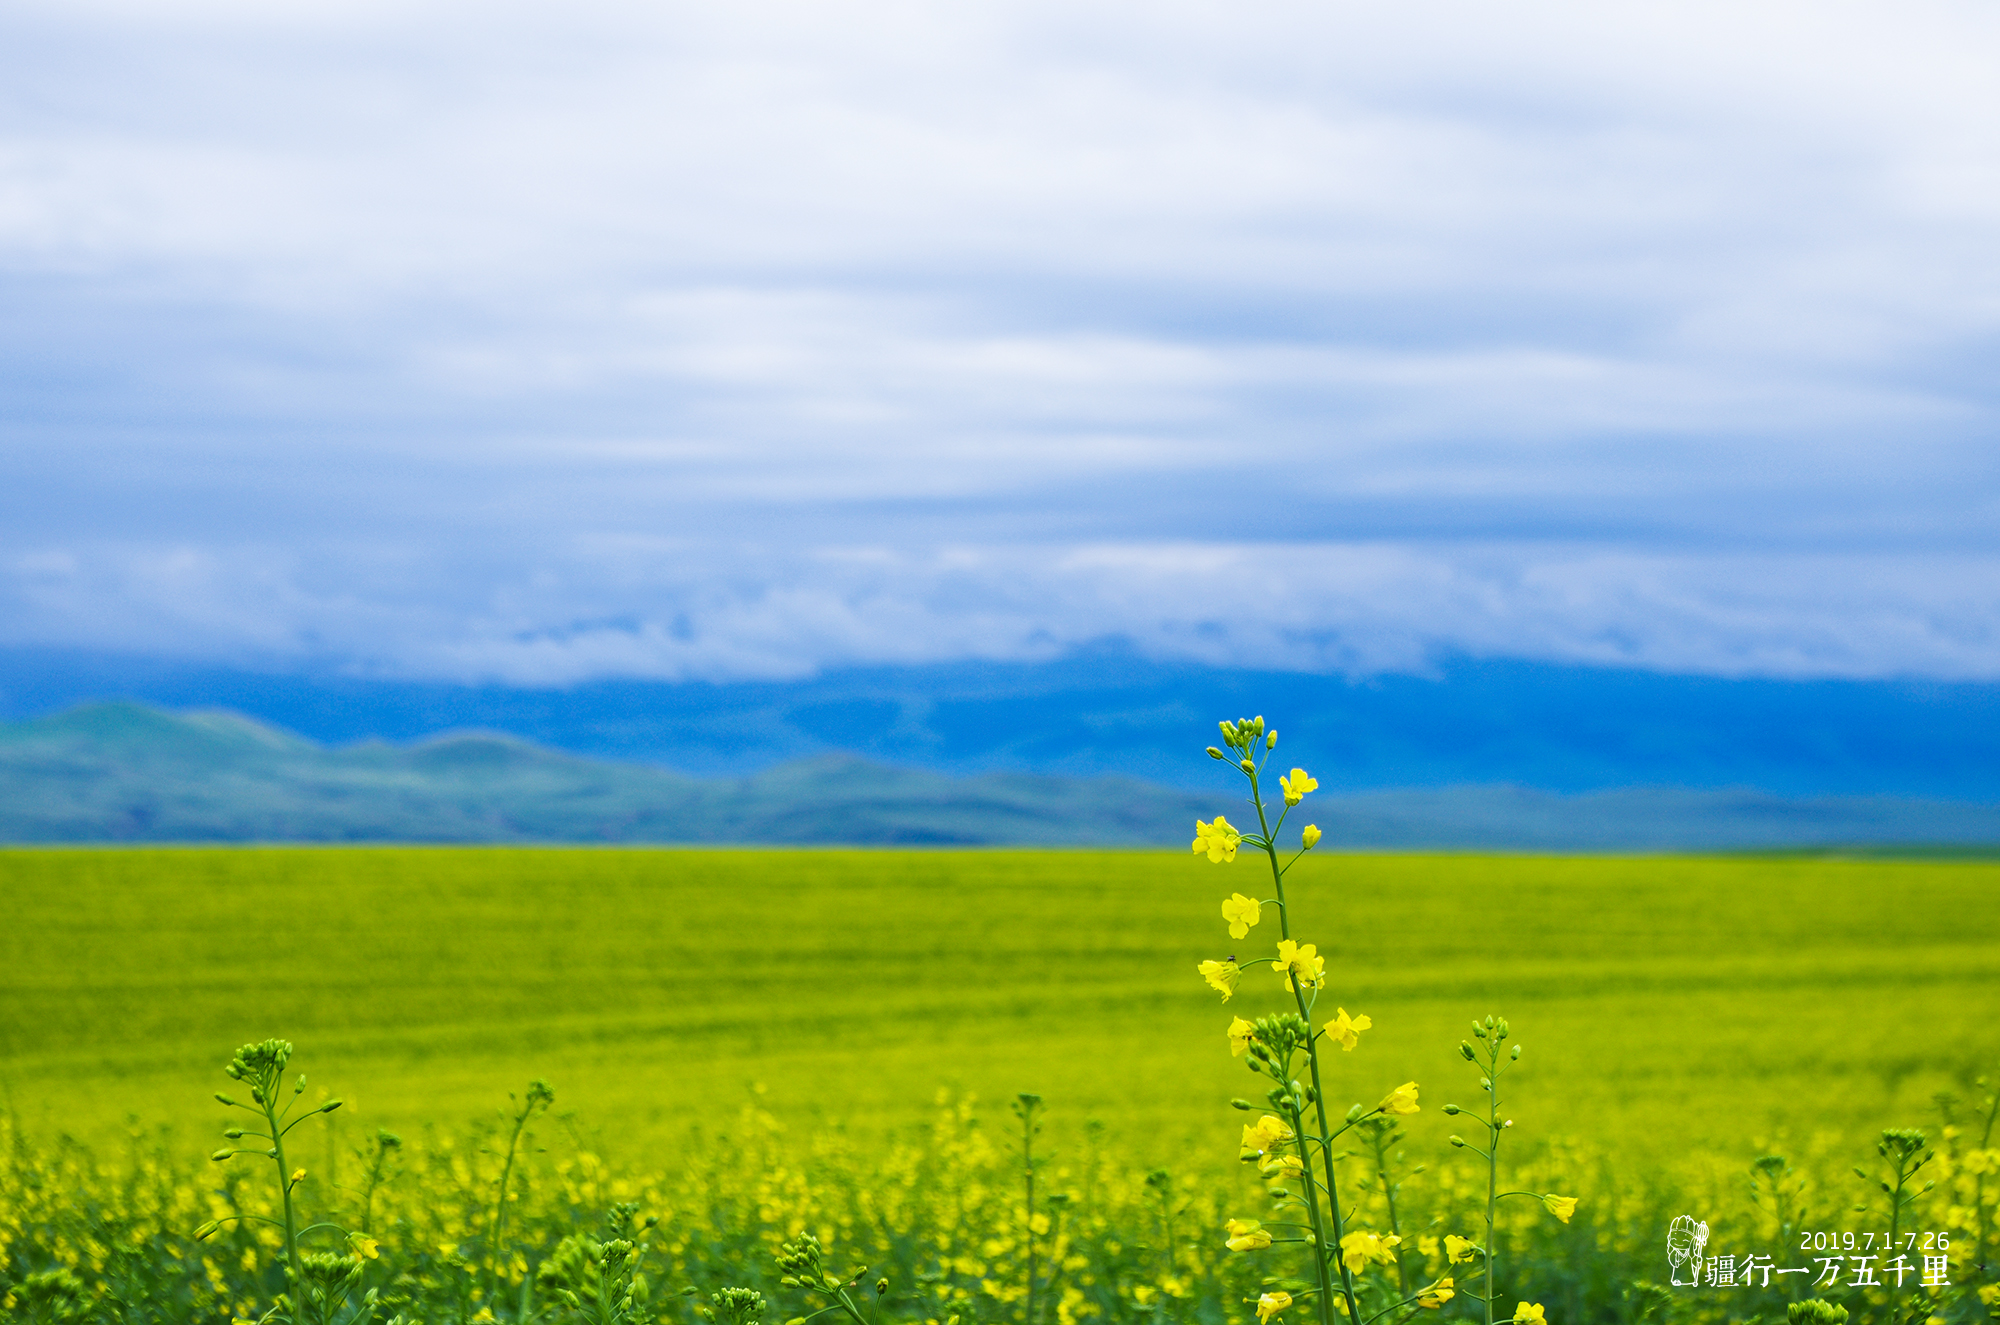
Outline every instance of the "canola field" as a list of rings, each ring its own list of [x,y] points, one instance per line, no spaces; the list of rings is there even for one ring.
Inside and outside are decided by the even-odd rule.
[[[842,1314],[856,1323],[1258,1320],[1283,1276],[1224,1245],[1223,1221],[1256,1213],[1270,1175],[1240,1162],[1233,1096],[1261,1096],[1224,1028],[1281,1007],[1277,979],[1249,975],[1227,1007],[1195,972],[1200,961],[1267,955],[1268,937],[1229,938],[1217,906],[1258,867],[1166,852],[355,848],[0,851],[0,1075],[11,1164],[0,1204],[8,1319],[257,1319],[285,1288],[267,1226],[237,1221],[197,1241],[205,1221],[279,1209],[257,1155],[209,1164],[229,1112],[213,1099],[237,1046],[282,1037],[308,1082],[301,1104],[342,1103],[293,1134],[294,1199],[363,1240],[326,1253],[321,1317],[417,1320],[788,1321],[825,1305],[794,1241],[783,1284],[779,1244],[813,1232],[836,1279],[867,1263]],[[1424,1105],[1339,1154],[1355,1227],[1398,1240],[1370,1273],[1412,1292],[1466,1273],[1440,1238],[1466,1230],[1483,1170],[1448,1138],[1467,1129],[1439,1106],[1479,1104],[1479,1076],[1458,1053],[1474,1018],[1500,1013],[1526,1052],[1507,1078],[1508,1153],[1522,1183],[1579,1197],[1573,1219],[1528,1209],[1496,1232],[1497,1277],[1556,1320],[1781,1320],[1803,1288],[1668,1287],[1667,1221],[1699,1216],[1714,1246],[1782,1255],[1802,1235],[1873,1230],[1893,1205],[1900,1229],[1958,1235],[1952,1293],[1817,1289],[1867,1321],[1917,1304],[1952,1321],[1984,1318],[1993,1200],[1990,1088],[2000,1049],[2000,863],[1975,861],[1317,854],[1290,875],[1295,923],[1328,959],[1323,1001],[1372,1021],[1325,1091],[1343,1109],[1413,1080]],[[1032,1204],[1011,1101],[1038,1094]],[[1485,1319],[1462,1291],[1382,1316]],[[1905,1204],[1863,1183],[1926,1156]],[[1926,1130],[1908,1154],[1877,1144],[1885,1128]],[[552,1083],[554,1101],[521,1114],[532,1079]]]

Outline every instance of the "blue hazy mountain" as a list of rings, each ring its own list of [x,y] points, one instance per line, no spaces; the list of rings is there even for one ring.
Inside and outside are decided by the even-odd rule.
[[[1181,847],[1196,817],[1237,810],[1240,793],[1229,770],[1209,765],[1217,785],[1203,794],[1121,778],[990,772],[966,776],[880,765],[849,755],[818,755],[738,777],[695,778],[660,767],[581,757],[492,733],[452,733],[408,745],[367,742],[331,748],[227,711],[176,713],[118,701],[0,726],[0,841],[584,842],[1006,844],[1123,844]],[[1325,847],[1436,847],[1623,849],[2000,843],[2000,806],[1907,797],[1783,797],[1757,791],[1636,788],[1569,795],[1500,784],[1317,795],[1307,811],[1326,833]]]
[[[1218,717],[1263,712],[1284,730],[1286,743],[1330,791],[1498,784],[1569,793],[1642,786],[1700,789],[1745,788],[1782,797],[1885,796],[2000,801],[2000,684],[1732,679],[1500,660],[1448,659],[1430,676],[1334,677],[1219,669],[1153,661],[1111,648],[1047,663],[851,669],[796,681],[715,683],[614,680],[544,690],[234,670],[110,656],[25,650],[0,651],[0,716],[29,719],[95,700],[122,698],[175,709],[223,707],[334,747],[369,740],[408,743],[467,728],[502,733],[557,751],[668,768],[702,778],[741,777],[804,757],[842,752],[891,766],[956,774],[1008,771],[1091,778],[1115,773],[1189,790],[1214,788],[1212,767],[1200,755]]]

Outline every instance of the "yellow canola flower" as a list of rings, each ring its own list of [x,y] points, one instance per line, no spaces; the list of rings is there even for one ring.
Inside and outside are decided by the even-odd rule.
[[[1199,963],[1198,972],[1210,986],[1221,992],[1225,1003],[1232,996],[1241,977],[1241,970],[1233,960],[1216,961],[1208,960]]]
[[[1512,1321],[1517,1322],[1532,1322],[1538,1325],[1545,1325],[1545,1313],[1541,1304],[1518,1303]]]
[[[306,1175],[306,1170],[302,1167],[293,1171],[289,1181],[289,1185],[294,1186],[302,1182]]]
[[[1279,780],[1285,804],[1289,806],[1295,806],[1301,802],[1305,795],[1318,788],[1318,783],[1301,768],[1294,767],[1289,777],[1281,776]]]
[[[1334,1019],[1323,1028],[1323,1033],[1330,1039],[1338,1042],[1350,1053],[1357,1045],[1359,1033],[1372,1028],[1372,1019],[1366,1015],[1350,1018],[1344,1008],[1338,1008]]]
[[[1420,1111],[1418,1100],[1418,1082],[1407,1082],[1391,1091],[1382,1101],[1378,1107],[1385,1116],[1410,1116]]]
[[[374,1238],[361,1233],[350,1233],[347,1240],[353,1251],[360,1256],[369,1259],[379,1259],[378,1241]]]
[[[1308,824],[1302,831],[1302,845],[1307,850],[1313,849],[1322,838],[1322,831],[1314,824]]]
[[[1241,838],[1240,832],[1228,823],[1225,817],[1219,814],[1212,823],[1197,820],[1197,834],[1192,845],[1193,854],[1206,854],[1212,863],[1230,862],[1235,859]]]
[[[1546,1208],[1563,1223],[1569,1223],[1578,1202],[1577,1198],[1552,1195],[1542,1195],[1541,1199]]]
[[[1400,1236],[1392,1235],[1386,1238],[1372,1232],[1359,1231],[1346,1235],[1340,1243],[1342,1261],[1352,1270],[1360,1271],[1375,1263],[1393,1267],[1396,1262],[1394,1250],[1401,1242]]]
[[[1293,1300],[1287,1291],[1271,1291],[1261,1295],[1257,1301],[1256,1314],[1260,1323],[1268,1322],[1292,1305]]]
[[[1287,1154],[1266,1155],[1259,1165],[1260,1173],[1267,1178],[1276,1179],[1295,1178],[1302,1174],[1304,1166],[1301,1157]]]
[[[1271,1234],[1256,1220],[1230,1219],[1225,1226],[1228,1236],[1226,1245],[1230,1251],[1244,1251],[1267,1248],[1273,1244]]]
[[[1278,946],[1278,957],[1272,964],[1274,970],[1284,974],[1286,990],[1292,990],[1294,978],[1301,988],[1316,988],[1324,981],[1325,959],[1317,955],[1315,944],[1301,945],[1291,940],[1282,940]]]
[[[1293,1129],[1282,1120],[1266,1113],[1257,1123],[1243,1126],[1241,1146],[1244,1151],[1259,1154],[1270,1152],[1282,1143],[1292,1140],[1294,1136]]]
[[[1446,1277],[1419,1291],[1416,1302],[1420,1307],[1428,1309],[1438,1309],[1455,1295],[1454,1279]]]
[[[1257,925],[1261,918],[1261,902],[1236,892],[1221,904],[1222,915],[1229,924],[1229,932],[1232,938],[1241,939],[1247,936],[1248,928]]]
[[[1233,1018],[1227,1030],[1227,1034],[1231,1047],[1232,1056],[1241,1056],[1246,1052],[1254,1034],[1254,1026],[1242,1017]]]
[[[1476,1244],[1469,1240],[1455,1235],[1447,1235],[1443,1241],[1449,1262],[1454,1264],[1470,1262],[1474,1259]]]

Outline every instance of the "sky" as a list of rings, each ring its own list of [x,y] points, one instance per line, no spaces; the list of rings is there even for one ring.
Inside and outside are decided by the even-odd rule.
[[[2000,680],[2000,10],[1986,3],[1076,3],[299,3],[22,1],[0,11],[0,647],[57,647],[281,669],[538,686],[606,678],[794,678],[841,666],[1054,658],[1113,640],[1160,660],[1345,674],[1418,673],[1456,655],[1736,677]]]

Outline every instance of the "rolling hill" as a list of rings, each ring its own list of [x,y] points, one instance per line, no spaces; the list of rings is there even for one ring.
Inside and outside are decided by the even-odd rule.
[[[1194,818],[1235,811],[1240,793],[1225,775],[1209,795],[1118,777],[1064,777],[1008,772],[956,776],[829,753],[784,763],[747,776],[701,778],[651,765],[585,758],[494,733],[457,732],[401,746],[372,741],[333,748],[224,710],[173,712],[121,701],[0,726],[0,840],[15,842],[258,841],[828,843],[887,844],[1114,844],[1178,846],[1189,839]],[[2000,806],[1976,802],[1889,796],[1786,797],[1749,789],[1626,788],[1571,794],[1492,783],[1319,795],[1308,806],[1331,846],[1606,850],[2000,843]]]

